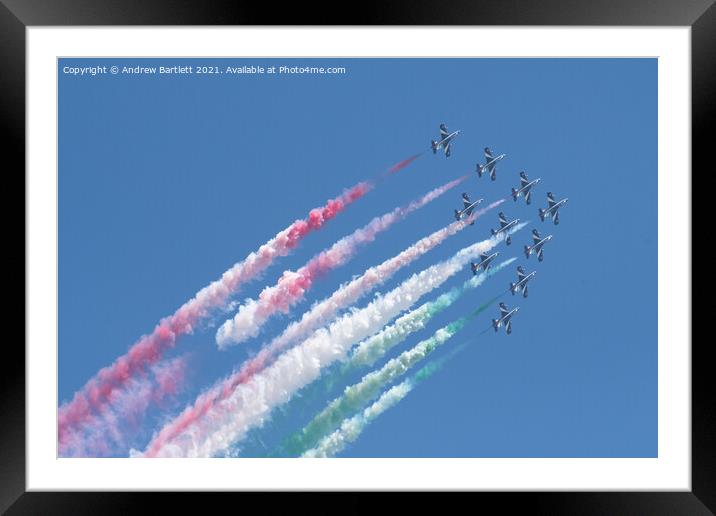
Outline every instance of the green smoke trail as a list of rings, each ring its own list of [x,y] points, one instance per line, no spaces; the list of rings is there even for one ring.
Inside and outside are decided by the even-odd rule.
[[[419,384],[428,379],[441,370],[445,365],[449,361],[456,355],[463,351],[468,345],[467,343],[462,343],[445,356],[431,361],[416,372],[411,379],[405,381],[410,381],[415,385]]]
[[[346,388],[341,396],[335,399],[307,425],[289,437],[284,446],[284,450],[288,456],[300,455],[315,445],[340,425],[348,417],[362,408],[378,395],[380,391],[425,358],[464,328],[492,302],[488,302],[462,317],[437,330],[432,336],[387,362],[383,367],[364,376],[361,381]],[[428,377],[441,367],[441,362],[433,366],[433,370],[421,370],[418,382]]]
[[[302,457],[332,457],[341,451],[350,443],[355,441],[366,427],[381,414],[398,403],[410,393],[414,387],[426,380],[442,369],[447,362],[467,347],[468,343],[463,343],[444,357],[430,362],[411,377],[383,392],[379,398],[371,405],[358,414],[342,422],[334,432],[320,439],[315,447],[303,452]]]
[[[487,279],[515,261],[514,257],[500,263],[487,271],[473,277],[462,285],[455,287],[432,301],[427,302],[399,318],[396,322],[375,335],[359,344],[345,363],[341,367],[337,377],[341,378],[352,370],[361,367],[371,366],[396,345],[404,341],[410,334],[423,328],[435,316],[450,306],[465,293],[483,283]],[[477,309],[482,311],[494,303],[494,299]]]
[[[348,444],[355,441],[369,424],[381,414],[398,403],[415,387],[410,379],[390,388],[381,395],[378,400],[368,407],[363,412],[343,421],[337,430],[321,439],[316,446],[304,452],[301,457],[332,457],[343,450]]]
[[[424,328],[431,319],[449,307],[467,292],[479,286],[495,274],[514,262],[516,258],[512,257],[471,278],[460,285],[398,318],[394,323],[358,345],[346,362],[325,372],[322,378],[302,392],[304,399],[312,399],[320,393],[332,392],[333,387],[359,368],[372,366],[389,352],[392,348],[401,343],[411,334]],[[298,438],[300,431],[292,435],[267,456],[274,457],[296,456],[295,449],[305,449],[300,444],[297,446],[291,443]],[[501,296],[497,296],[477,308],[473,314],[477,315],[493,304]]]

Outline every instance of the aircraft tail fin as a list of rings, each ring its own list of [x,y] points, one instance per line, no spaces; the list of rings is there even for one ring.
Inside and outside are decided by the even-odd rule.
[[[495,236],[496,235],[496,231],[495,230],[491,228],[491,232],[492,236]]]
[[[531,249],[530,246],[526,245],[524,247],[524,252],[526,257],[529,258]]]
[[[472,262],[471,263],[471,268],[474,276],[475,275],[476,275],[479,268],[479,267],[476,263]]]
[[[483,172],[483,167],[481,164],[477,164],[477,166],[476,170],[478,174],[478,178],[479,176],[481,179]]]
[[[459,210],[455,209],[454,211],[454,215],[456,220],[459,221],[460,219],[461,212]]]
[[[540,208],[538,208],[539,217],[543,223],[545,219],[545,213],[544,209]]]
[[[512,196],[514,201],[516,202],[517,200],[517,191],[513,186],[511,190],[512,192]]]
[[[510,236],[507,236],[506,241],[505,240],[506,245],[510,245],[512,241]]]
[[[431,147],[434,155],[435,153],[436,155],[437,147],[437,142],[436,142],[433,140],[431,140]]]
[[[495,332],[497,332],[499,327],[499,322],[497,319],[493,319],[492,321],[493,327]]]
[[[510,290],[513,296],[515,293],[515,283],[510,282]]]

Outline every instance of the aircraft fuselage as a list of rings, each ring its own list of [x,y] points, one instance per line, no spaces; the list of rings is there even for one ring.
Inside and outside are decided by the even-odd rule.
[[[472,209],[473,209],[483,201],[483,199],[479,199],[461,210],[458,210],[458,214],[459,212],[461,217],[465,212],[466,212]]]
[[[495,231],[494,234],[497,235],[503,232],[508,232],[508,231],[519,223],[519,219],[517,219],[510,222],[504,226]]]
[[[491,262],[497,257],[499,253],[493,253],[493,254],[483,259],[477,264],[476,265],[476,269],[478,270],[481,268],[485,270],[485,272],[488,268]]]
[[[540,178],[539,178],[530,182],[524,186],[517,190],[516,195],[518,196],[525,193],[530,190],[533,186],[540,182]]]
[[[492,158],[491,160],[487,161],[484,167],[488,167],[493,164],[502,159],[506,156],[506,154],[502,154]]]
[[[443,139],[436,143],[436,147],[440,147],[449,144],[453,138],[457,136],[460,132],[460,130],[457,130],[445,137]]]
[[[523,288],[527,283],[530,279],[536,275],[536,271],[533,271],[521,280],[514,284],[514,290],[519,290]]]
[[[566,198],[565,198],[554,204],[553,206],[546,209],[544,211],[545,216],[548,215],[552,215],[557,212],[558,209],[562,206],[567,203],[568,199]]]
[[[497,325],[498,327],[505,324],[510,320],[513,315],[519,311],[519,307],[516,307],[510,311],[502,317],[501,318],[497,320]]]
[[[543,245],[551,239],[553,235],[550,235],[546,237],[537,242],[533,245],[530,248],[530,252],[534,252],[537,253],[541,249]]]

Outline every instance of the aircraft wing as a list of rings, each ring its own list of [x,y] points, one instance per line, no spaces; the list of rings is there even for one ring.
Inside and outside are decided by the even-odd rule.
[[[451,152],[451,145],[449,142],[445,148],[445,156],[448,157],[450,156]]]
[[[521,187],[524,187],[527,183],[528,185],[529,181],[524,171],[523,171],[521,172],[520,173],[520,181]]]
[[[519,282],[525,278],[525,273],[524,269],[520,266],[517,268],[518,280]]]
[[[498,216],[501,227],[505,227],[508,223],[503,213],[501,211]]]
[[[462,196],[464,207],[465,208],[467,208],[472,203],[467,193],[463,193]]]
[[[552,208],[556,203],[556,202],[551,192],[548,192],[547,196],[549,208]]]
[[[543,250],[541,246],[537,253],[538,261],[543,261]]]
[[[504,317],[508,312],[509,314],[509,310],[504,303],[500,303],[499,308],[500,308],[501,316],[502,317]]]
[[[508,335],[511,334],[511,321],[507,321],[506,324],[505,329],[506,327],[506,332]]]
[[[491,150],[487,147],[484,150],[485,154],[486,162],[489,162],[493,157]]]
[[[527,204],[530,204],[531,200],[531,189],[528,189],[524,195],[525,200]]]
[[[449,133],[445,125],[446,124],[441,124],[440,127],[440,133],[441,139],[443,139],[449,135]]]
[[[533,234],[533,241],[535,245],[541,241],[541,238],[538,233],[534,233],[536,234]]]

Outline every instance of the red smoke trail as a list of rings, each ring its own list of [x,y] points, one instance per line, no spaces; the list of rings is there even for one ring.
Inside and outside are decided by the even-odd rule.
[[[111,365],[102,369],[75,394],[72,400],[60,407],[58,418],[58,438],[61,451],[69,430],[85,423],[106,404],[111,402],[113,392],[122,387],[149,365],[156,363],[166,351],[174,347],[179,336],[192,332],[195,325],[210,315],[211,310],[223,306],[244,282],[251,280],[268,267],[276,257],[287,255],[311,231],[318,229],[352,203],[365,195],[373,187],[372,183],[359,183],[343,193],[340,197],[328,201],[325,206],[311,210],[306,219],[296,221],[254,252],[225,272],[220,279],[199,291],[194,298],[183,305],[172,315],[161,320],[151,334],[143,336],[122,356]]]
[[[388,170],[388,174],[392,174],[406,167],[423,154],[422,152],[421,152],[399,162],[393,166]]]
[[[177,394],[184,380],[188,358],[186,354],[148,368],[143,374],[131,379],[123,389],[112,392],[110,402],[100,407],[97,413],[92,413],[82,427],[69,429],[65,435],[64,445],[60,449],[60,455],[67,457],[90,457],[107,456],[120,452],[128,446],[126,437],[136,432],[150,404],[160,404]]]
[[[163,446],[209,412],[216,403],[229,397],[237,386],[247,382],[257,373],[263,370],[265,366],[273,360],[275,353],[262,351],[255,357],[245,362],[241,368],[223,381],[198,397],[193,405],[188,407],[176,418],[159,431],[153,438],[143,456],[148,457],[154,457]],[[379,276],[389,276],[393,271],[387,269],[396,269],[404,262],[410,262],[411,258],[415,258],[432,246],[437,245],[445,238],[471,222],[479,215],[474,215],[466,221],[453,223],[449,226],[436,232],[426,239],[420,241],[393,259],[385,261],[379,269]],[[455,186],[468,176],[464,176],[431,192],[418,201],[415,201],[408,206],[413,206]],[[369,278],[377,272],[371,269],[365,278]]]
[[[464,181],[467,176],[463,176],[431,191],[406,206],[399,207],[379,217],[375,217],[368,224],[336,242],[328,249],[317,255],[297,271],[286,271],[274,286],[265,288],[256,300],[250,300],[244,303],[233,318],[226,321],[219,329],[215,337],[220,348],[233,343],[239,343],[256,336],[267,319],[279,312],[287,313],[291,306],[301,301],[316,279],[351,260],[360,247],[374,240],[379,233],[383,232],[415,210],[419,209]]]

